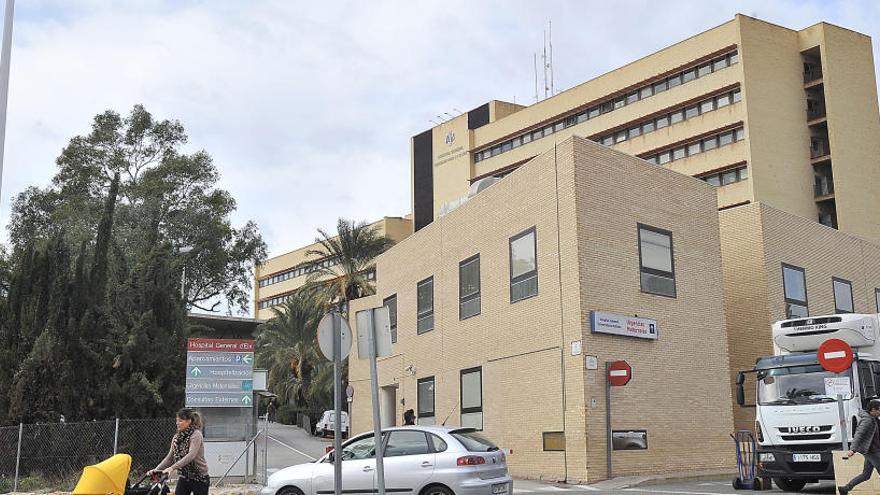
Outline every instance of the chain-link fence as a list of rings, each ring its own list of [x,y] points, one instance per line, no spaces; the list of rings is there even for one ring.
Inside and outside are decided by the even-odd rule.
[[[175,421],[170,418],[156,419],[95,421],[80,423],[58,423],[11,426],[0,429],[0,493],[52,488],[64,491],[71,491],[85,466],[97,463],[116,453],[126,453],[132,456],[131,476],[138,476],[155,467],[168,451],[169,442],[175,430]]]

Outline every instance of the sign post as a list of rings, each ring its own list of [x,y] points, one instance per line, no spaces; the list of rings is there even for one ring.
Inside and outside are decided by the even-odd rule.
[[[358,355],[360,359],[369,359],[371,374],[371,394],[373,410],[374,437],[377,441],[377,456],[376,454],[378,494],[385,495],[384,468],[384,450],[381,439],[381,423],[378,391],[377,358],[391,355],[391,339],[390,324],[388,308],[384,306],[357,312],[356,317],[358,333]]]
[[[817,351],[818,360],[823,369],[838,374],[836,378],[825,378],[826,395],[836,395],[838,405],[839,423],[839,430],[841,435],[843,450],[845,452],[849,451],[847,422],[843,402],[844,395],[851,393],[851,385],[848,377],[840,377],[839,374],[851,368],[854,356],[852,349],[848,343],[839,339],[828,339],[822,343]]]
[[[606,436],[607,440],[606,451],[606,457],[607,479],[613,478],[612,463],[612,424],[611,420],[612,416],[611,411],[611,387],[616,386],[624,386],[629,383],[632,377],[632,370],[629,364],[622,359],[617,361],[606,361],[606,427]]]
[[[320,349],[324,356],[333,362],[334,369],[334,495],[342,495],[341,445],[341,364],[343,359],[347,358],[350,351],[352,338],[351,330],[347,322],[339,312],[333,311],[323,317],[318,326],[317,336]]]
[[[187,344],[187,357],[185,399],[185,407],[253,407],[253,368],[255,340],[189,338]]]

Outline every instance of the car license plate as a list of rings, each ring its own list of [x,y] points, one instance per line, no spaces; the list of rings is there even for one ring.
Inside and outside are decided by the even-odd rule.
[[[508,484],[506,483],[499,483],[501,484],[496,484],[492,485],[492,489],[493,495],[503,494],[507,494],[508,492]]]
[[[821,462],[821,454],[817,453],[811,453],[807,454],[793,454],[793,462]]]

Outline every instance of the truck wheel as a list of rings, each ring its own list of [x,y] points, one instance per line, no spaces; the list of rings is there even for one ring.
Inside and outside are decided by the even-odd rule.
[[[798,492],[805,486],[806,482],[805,480],[797,479],[775,478],[773,480],[778,487],[782,490],[788,492]]]

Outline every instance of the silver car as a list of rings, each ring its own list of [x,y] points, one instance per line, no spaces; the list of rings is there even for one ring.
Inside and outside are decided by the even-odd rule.
[[[405,426],[383,430],[385,485],[388,494],[437,495],[513,495],[513,483],[508,472],[505,453],[474,429],[427,426]],[[333,452],[313,462],[284,468],[270,476],[260,495],[332,495],[334,491],[334,477]],[[342,493],[378,493],[374,436],[371,432],[356,436],[344,443],[342,449]]]

